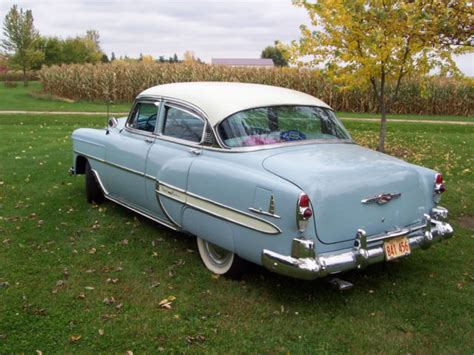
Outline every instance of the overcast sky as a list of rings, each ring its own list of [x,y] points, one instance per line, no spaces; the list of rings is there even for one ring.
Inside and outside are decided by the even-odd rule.
[[[12,5],[16,4],[24,9],[32,9],[36,27],[42,35],[66,37],[85,34],[87,29],[97,29],[100,34],[101,48],[110,56],[113,51],[117,57],[121,56],[138,57],[140,53],[149,54],[156,58],[161,55],[168,57],[176,53],[181,58],[185,50],[191,50],[204,61],[210,62],[211,58],[228,57],[258,58],[263,48],[277,40],[288,42],[299,37],[299,25],[308,22],[308,17],[305,11],[292,5],[290,0],[166,0],[127,0],[120,1],[100,0],[38,0],[22,1],[0,0],[0,17],[2,21]],[[474,76],[474,53],[457,59],[458,65],[465,74]]]

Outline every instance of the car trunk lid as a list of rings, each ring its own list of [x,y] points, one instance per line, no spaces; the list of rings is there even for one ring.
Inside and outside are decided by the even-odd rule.
[[[420,222],[429,208],[429,203],[422,179],[415,166],[389,156],[352,144],[316,144],[296,148],[282,153],[277,153],[265,159],[263,165],[265,169],[295,184],[308,194],[311,199],[316,230],[319,239],[326,244],[343,242],[354,239],[358,229],[364,229],[368,235],[391,231]],[[390,201],[363,201],[380,195],[381,194],[391,194]]]

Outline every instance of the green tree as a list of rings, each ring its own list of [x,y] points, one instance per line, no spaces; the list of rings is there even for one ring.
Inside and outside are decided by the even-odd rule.
[[[384,151],[387,125],[386,115],[391,105],[397,98],[401,82],[404,77],[425,75],[436,68],[443,75],[449,74],[453,75],[460,74],[452,55],[472,51],[474,41],[472,33],[473,13],[469,0],[350,0],[324,0],[311,3],[305,0],[292,0],[295,5],[305,8],[310,18],[313,29],[301,25],[302,38],[287,47],[292,62],[302,65],[311,66],[324,64],[329,75],[346,86],[371,87],[378,102],[381,118],[378,151]],[[391,93],[387,93],[387,84],[393,85],[394,89]]]
[[[48,65],[48,66],[60,64],[64,62],[63,51],[63,41],[56,37],[45,38],[44,53],[44,64]]]
[[[39,32],[34,27],[32,11],[30,10],[23,11],[23,9],[18,10],[18,6],[14,5],[5,17],[3,29],[4,38],[1,42],[1,46],[9,58],[9,63],[12,67],[21,69],[23,73],[24,86],[28,85],[26,73],[43,60],[43,52],[39,49],[38,42],[40,38]]]
[[[90,63],[94,64],[100,62],[102,59],[104,54],[100,48],[98,40],[98,33],[95,31],[89,30],[85,37],[78,36],[74,38],[68,38],[63,41],[63,49],[62,62],[67,64],[76,63]]]
[[[265,58],[272,59],[274,64],[277,66],[288,66],[288,62],[284,55],[283,50],[284,47],[280,45],[280,41],[275,41],[275,45],[273,46],[268,46],[263,50],[261,54],[261,58]]]

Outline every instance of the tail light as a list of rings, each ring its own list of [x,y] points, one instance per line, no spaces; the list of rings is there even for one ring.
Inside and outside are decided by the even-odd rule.
[[[439,173],[438,172],[435,176],[434,191],[436,194],[440,194],[446,191],[446,189],[443,180],[443,176]]]
[[[434,201],[437,205],[439,203],[441,198],[441,194],[446,191],[445,184],[444,184],[442,175],[440,173],[436,173],[435,177],[434,186],[434,194],[433,199],[434,197]]]
[[[309,198],[307,194],[303,193],[301,193],[299,197],[297,202],[296,215],[298,230],[302,232],[304,231],[307,225],[308,221],[312,216],[313,212],[311,208],[311,203]]]

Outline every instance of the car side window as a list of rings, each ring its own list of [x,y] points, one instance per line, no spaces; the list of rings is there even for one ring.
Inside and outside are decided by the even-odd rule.
[[[205,124],[199,117],[189,112],[170,106],[166,106],[165,110],[165,120],[163,128],[163,135],[193,142],[201,142]]]
[[[154,132],[157,120],[157,116],[158,108],[154,103],[136,103],[132,116],[127,125],[131,128],[148,132]]]

